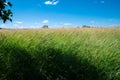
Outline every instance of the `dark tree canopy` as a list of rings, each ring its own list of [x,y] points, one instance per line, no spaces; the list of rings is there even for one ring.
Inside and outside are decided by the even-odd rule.
[[[8,20],[12,21],[11,16],[12,18],[12,13],[10,9],[7,8],[10,7],[12,7],[12,4],[11,3],[6,1],[7,0],[0,0],[0,20],[3,20],[4,23]],[[7,6],[8,6],[9,7],[7,7]]]

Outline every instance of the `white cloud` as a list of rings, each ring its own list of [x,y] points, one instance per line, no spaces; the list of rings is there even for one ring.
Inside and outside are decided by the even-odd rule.
[[[13,22],[16,24],[22,24],[24,22],[18,21]]]
[[[57,0],[51,0],[53,1],[48,1],[44,2],[44,4],[49,5],[56,5],[60,2]]]
[[[49,22],[49,20],[43,20],[42,23],[44,23],[44,24]]]
[[[65,26],[71,26],[73,24],[71,23],[64,23]]]
[[[43,4],[50,5],[52,5],[52,2],[51,1],[47,1]]]

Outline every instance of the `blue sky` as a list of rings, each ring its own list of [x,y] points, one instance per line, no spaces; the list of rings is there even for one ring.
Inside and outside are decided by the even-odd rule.
[[[9,0],[13,5],[14,6],[10,9],[13,11],[13,21],[12,23],[8,21],[7,22],[6,24],[2,24],[2,20],[0,23],[0,27],[11,28],[41,28],[42,25],[50,25],[48,26],[52,28],[63,27],[75,27],[84,25],[97,26],[114,26],[120,25],[120,0]]]

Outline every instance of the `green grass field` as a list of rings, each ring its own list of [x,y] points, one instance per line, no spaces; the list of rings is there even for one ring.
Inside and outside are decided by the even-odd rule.
[[[78,28],[74,29],[51,29],[29,30],[0,30],[0,80],[120,80],[120,28],[84,28],[76,29]]]

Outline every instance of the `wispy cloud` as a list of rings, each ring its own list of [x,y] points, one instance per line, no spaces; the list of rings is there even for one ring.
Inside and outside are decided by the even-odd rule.
[[[103,4],[106,2],[102,0],[102,1],[99,2]]]
[[[56,5],[60,2],[57,0],[53,0],[51,1],[45,1],[44,4],[49,5]]]
[[[108,19],[109,22],[118,22],[119,20],[111,18],[112,19]]]
[[[64,26],[71,26],[73,24],[71,23],[64,23]]]
[[[17,28],[22,26],[23,22],[19,21],[14,21],[13,26],[13,27]]]
[[[47,24],[45,23],[49,23],[49,20],[43,20],[42,23]]]
[[[15,24],[22,24],[24,22],[18,21],[14,21]]]
[[[108,26],[112,27],[119,27],[120,29],[120,24],[112,24]]]
[[[0,27],[1,28],[5,28],[7,26],[5,24],[1,24]]]
[[[93,2],[93,3],[98,4],[104,4],[106,2],[103,0],[96,0],[94,1]]]

